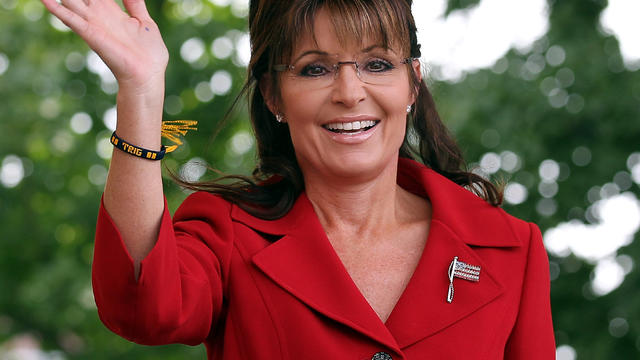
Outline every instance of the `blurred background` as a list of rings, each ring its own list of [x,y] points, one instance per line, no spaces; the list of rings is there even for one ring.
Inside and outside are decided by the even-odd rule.
[[[640,0],[416,0],[414,6],[427,75],[442,117],[459,141],[474,171],[506,184],[505,210],[541,226],[550,258],[552,301],[558,359],[640,359],[639,243],[640,211],[640,54]],[[118,84],[104,64],[83,42],[49,14],[38,0],[0,0],[0,263],[0,359],[205,359],[204,346],[145,347],[131,343],[109,332],[98,319],[91,290],[90,270],[95,221],[112,148],[108,139],[116,123],[115,96]],[[165,120],[198,119],[199,132],[187,134],[186,144],[164,161],[165,167],[191,180],[211,178],[203,163],[229,173],[249,173],[254,162],[254,144],[243,99],[223,128],[219,125],[243,84],[250,46],[246,30],[247,0],[149,0],[150,12],[159,25],[172,56],[168,67]],[[172,212],[187,194],[166,178],[165,188]]]

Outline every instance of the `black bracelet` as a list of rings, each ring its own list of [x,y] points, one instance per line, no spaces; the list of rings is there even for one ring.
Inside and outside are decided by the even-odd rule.
[[[124,152],[134,156],[146,159],[153,160],[161,160],[164,156],[166,152],[166,149],[164,145],[162,145],[160,151],[154,151],[145,149],[131,144],[118,137],[114,131],[109,141],[117,148]]]

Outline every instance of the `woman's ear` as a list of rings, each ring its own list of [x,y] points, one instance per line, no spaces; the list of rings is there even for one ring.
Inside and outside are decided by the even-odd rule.
[[[416,77],[419,84],[422,80],[422,77],[421,64],[419,60],[420,59],[416,59],[412,61],[412,66]]]
[[[264,74],[259,82],[259,89],[266,104],[268,108],[274,115],[277,114],[277,107],[274,102],[274,98],[272,91],[272,80],[270,74]]]
[[[414,73],[414,79],[417,80],[415,84],[415,89],[411,93],[411,103],[413,103],[416,99],[416,97],[419,91],[420,85],[422,81],[422,75],[421,64],[419,60],[420,59],[416,59],[412,60],[412,69]]]

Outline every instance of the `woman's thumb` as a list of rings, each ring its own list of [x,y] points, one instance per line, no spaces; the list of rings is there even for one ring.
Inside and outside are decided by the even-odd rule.
[[[140,20],[149,20],[151,19],[146,7],[145,0],[123,0],[123,3],[126,9],[130,16],[134,17]]]

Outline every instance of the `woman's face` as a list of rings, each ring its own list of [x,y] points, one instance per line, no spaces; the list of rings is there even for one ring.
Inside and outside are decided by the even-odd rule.
[[[310,34],[302,37],[294,50],[291,63],[296,68],[280,73],[280,102],[274,112],[283,114],[289,128],[297,159],[305,176],[370,177],[379,174],[389,166],[395,166],[405,133],[407,106],[413,104],[414,98],[411,90],[407,66],[399,63],[407,55],[385,50],[375,42],[353,41],[356,45],[344,46],[338,41],[327,13],[321,10],[317,14],[314,25],[316,42]],[[361,61],[359,79],[354,64],[340,63],[335,77],[329,73],[336,71],[329,65],[339,62],[349,62],[356,60]],[[416,74],[420,74],[419,61],[411,61]],[[390,60],[395,62],[395,68],[390,67]]]

